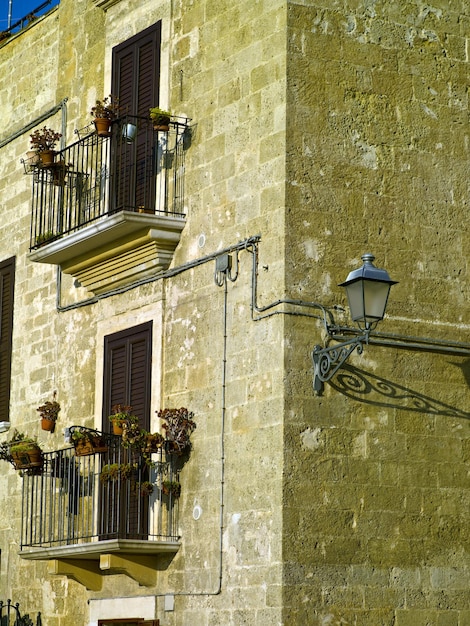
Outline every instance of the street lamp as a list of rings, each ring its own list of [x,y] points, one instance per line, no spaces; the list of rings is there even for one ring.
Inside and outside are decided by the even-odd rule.
[[[338,285],[345,287],[352,318],[364,333],[347,341],[323,349],[320,345],[315,346],[312,354],[314,366],[314,390],[319,393],[323,390],[324,382],[330,380],[354,350],[362,354],[363,343],[367,343],[370,332],[384,316],[390,289],[397,282],[391,280],[386,270],[377,268],[372,264],[375,258],[371,253],[362,255],[363,265],[349,274],[345,282]]]

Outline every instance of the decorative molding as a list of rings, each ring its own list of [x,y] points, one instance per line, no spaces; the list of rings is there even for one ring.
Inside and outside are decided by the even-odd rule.
[[[90,293],[99,294],[148,278],[167,269],[172,261],[173,255],[186,221],[184,217],[176,215],[143,214],[126,211],[121,211],[62,238],[58,239],[31,252],[28,258],[35,262],[55,264],[59,265],[64,273],[73,275]]]

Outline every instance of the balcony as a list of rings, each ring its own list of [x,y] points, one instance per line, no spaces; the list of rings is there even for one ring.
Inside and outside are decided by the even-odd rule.
[[[76,142],[57,153],[53,165],[46,165],[25,160],[25,170],[33,176],[32,216],[29,257],[32,261],[59,265],[62,271],[73,276],[92,293],[99,294],[156,275],[169,267],[185,223],[184,206],[184,156],[189,143],[189,132],[187,121],[172,121],[168,132],[155,131],[150,119],[133,116],[127,116],[114,121],[111,136],[99,136],[95,131],[82,133]]]
[[[165,493],[167,485],[179,481],[174,459],[161,449],[149,456],[122,446],[122,438],[98,432],[102,445],[100,453],[84,449],[85,454],[78,454],[79,449],[70,448],[44,454],[44,465],[41,471],[27,470],[23,477],[22,502],[21,558],[32,560],[48,560],[48,573],[65,575],[96,591],[101,590],[103,574],[124,573],[143,585],[150,586],[156,584],[156,571],[167,565],[179,548],[178,523],[178,494]]]

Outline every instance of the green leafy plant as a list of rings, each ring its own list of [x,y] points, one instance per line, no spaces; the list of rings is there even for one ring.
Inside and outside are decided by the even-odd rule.
[[[121,480],[125,480],[131,477],[133,472],[137,469],[137,464],[125,463],[120,464],[116,463],[104,465],[101,471],[100,476],[100,482],[105,483],[111,481]]]
[[[153,107],[149,109],[150,117],[153,121],[159,122],[163,118],[168,119],[168,121],[171,117],[171,113],[170,112],[160,108],[161,107]]]
[[[27,467],[29,459],[28,454],[30,451],[34,451],[39,455],[39,459],[36,464],[42,466],[43,463],[41,449],[35,437],[28,437],[22,433],[15,429],[10,439],[0,444],[0,460],[4,460],[9,462],[17,469]],[[18,457],[23,456],[22,462],[20,464]]]
[[[48,150],[54,150],[55,146],[57,142],[63,135],[45,126],[41,129],[35,130],[30,136],[31,146],[34,151],[38,153]]]
[[[154,485],[150,482],[149,481],[145,481],[140,484],[140,494],[142,497],[149,496],[153,493],[154,489]]]
[[[53,231],[50,230],[40,234],[36,237],[36,245],[39,246],[44,244],[52,239],[53,239],[54,235]]]
[[[177,481],[166,480],[162,482],[162,492],[166,495],[171,495],[175,498],[179,498],[181,493],[181,484]]]
[[[79,455],[91,454],[97,452],[103,452],[107,450],[107,443],[102,433],[95,430],[80,426],[72,426],[70,429],[70,437],[75,449],[75,453]]]

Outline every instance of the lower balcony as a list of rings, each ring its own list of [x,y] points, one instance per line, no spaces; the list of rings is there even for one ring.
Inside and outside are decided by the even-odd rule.
[[[33,175],[33,189],[30,257],[31,261],[59,265],[62,271],[73,276],[92,293],[99,294],[156,275],[169,267],[185,223],[184,204],[184,163],[185,151],[189,144],[188,120],[171,122],[169,131],[154,131],[150,119],[127,116],[114,121],[111,132],[102,137],[95,132],[87,132],[74,143],[56,154],[52,163],[46,164],[36,157],[24,163],[26,172]]]
[[[21,557],[30,560],[48,560],[48,573],[64,575],[75,580],[91,590],[101,590],[103,574],[124,573],[146,587],[155,585],[157,571],[167,566],[179,548],[178,523],[179,493],[173,493],[167,488],[179,484],[171,459],[166,460],[163,450],[148,455],[138,454],[121,445],[120,438],[112,435],[102,435],[107,441],[102,452],[86,451],[84,456],[72,448],[44,454],[42,471],[27,471],[23,477],[22,508]]]

